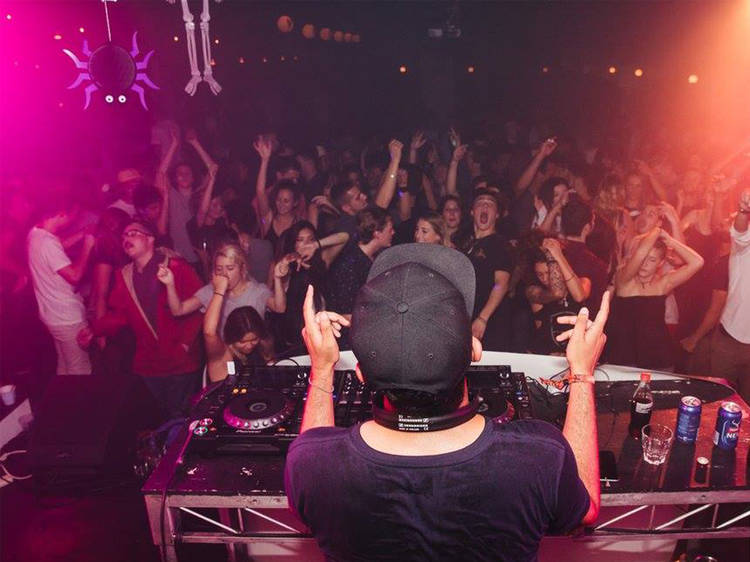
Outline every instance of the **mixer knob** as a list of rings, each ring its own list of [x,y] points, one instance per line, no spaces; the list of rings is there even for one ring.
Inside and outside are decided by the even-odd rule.
[[[268,420],[264,420],[263,419],[262,424],[264,427],[268,427],[269,426],[269,422]]]
[[[252,428],[259,428],[259,422],[257,421],[253,421],[252,424]]]
[[[279,418],[278,418],[274,416],[271,420],[271,422],[275,424],[279,422],[280,421]]]

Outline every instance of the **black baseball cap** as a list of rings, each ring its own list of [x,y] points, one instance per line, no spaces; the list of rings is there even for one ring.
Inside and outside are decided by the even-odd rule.
[[[366,283],[359,291],[352,314],[351,344],[367,383],[375,390],[408,389],[435,394],[453,389],[462,380],[471,360],[471,316],[475,295],[475,276],[473,266],[467,257],[455,250],[436,244],[401,244],[382,252],[373,263]]]

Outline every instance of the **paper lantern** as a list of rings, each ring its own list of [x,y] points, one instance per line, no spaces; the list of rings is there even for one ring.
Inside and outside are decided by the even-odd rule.
[[[331,36],[331,32],[330,28],[325,27],[320,30],[320,36],[322,40],[326,41],[330,40]]]
[[[279,30],[283,33],[287,33],[292,31],[294,25],[293,20],[288,16],[284,15],[279,17],[276,23]]]
[[[344,35],[344,42],[348,43],[352,41],[352,33],[348,32],[345,32]]]
[[[342,42],[343,40],[343,32],[341,31],[335,31],[333,36],[335,41],[338,42]]]
[[[314,25],[310,24],[305,24],[302,28],[302,34],[304,38],[309,39],[314,39],[315,37],[315,29]]]
[[[354,34],[352,37],[352,41],[355,43],[359,43],[361,39],[359,34]]]

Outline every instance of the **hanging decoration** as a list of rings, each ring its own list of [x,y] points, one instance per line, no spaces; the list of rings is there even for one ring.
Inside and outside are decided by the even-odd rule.
[[[137,32],[133,32],[131,52],[112,42],[107,2],[117,0],[102,0],[104,4],[108,38],[108,42],[93,51],[89,48],[88,41],[84,39],[82,51],[84,57],[83,61],[69,49],[63,49],[64,53],[73,60],[79,73],[74,82],[69,85],[67,89],[73,89],[86,83],[84,90],[85,99],[84,110],[90,106],[92,92],[103,89],[105,101],[110,105],[116,101],[123,104],[127,101],[126,91],[132,91],[138,94],[142,107],[148,111],[143,85],[156,90],[160,89],[147,75],[148,62],[155,51],[150,51],[138,61],[140,53],[137,41]]]
[[[210,13],[209,8],[209,0],[203,0],[203,9],[200,16],[200,24],[203,60],[204,64],[202,77],[198,65],[194,17],[189,8],[187,0],[181,0],[182,11],[185,24],[188,55],[191,72],[191,77],[184,89],[191,96],[195,94],[199,83],[203,81],[207,83],[212,93],[217,96],[223,89],[213,76],[212,65],[211,44],[209,30]],[[167,0],[170,4],[174,4],[177,0]],[[214,0],[218,3],[222,0]]]

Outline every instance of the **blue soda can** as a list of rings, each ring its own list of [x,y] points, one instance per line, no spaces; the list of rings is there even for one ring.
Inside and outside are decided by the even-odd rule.
[[[678,412],[676,434],[676,439],[681,442],[686,443],[695,443],[699,427],[702,408],[701,400],[693,396],[685,396],[681,398]]]
[[[740,424],[742,416],[741,408],[736,403],[730,402],[723,402],[718,411],[717,420],[713,440],[714,445],[722,449],[728,450],[736,448],[738,441]]]

